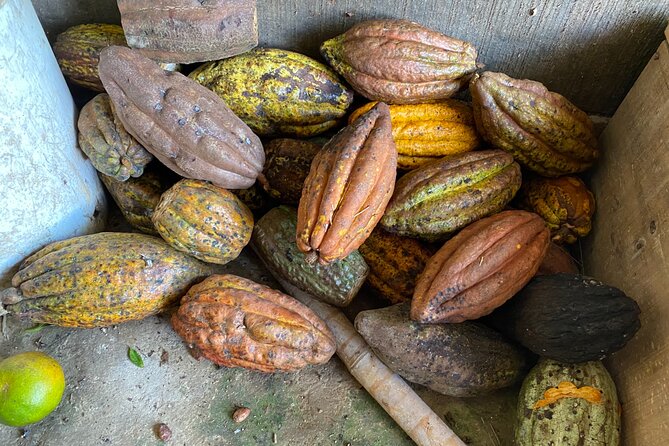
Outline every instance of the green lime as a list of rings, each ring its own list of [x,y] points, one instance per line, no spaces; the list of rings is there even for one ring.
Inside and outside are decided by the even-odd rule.
[[[0,423],[11,426],[24,426],[41,420],[54,410],[61,401],[65,386],[65,379],[63,371],[59,363],[51,357],[41,352],[25,352],[8,357],[0,362]]]

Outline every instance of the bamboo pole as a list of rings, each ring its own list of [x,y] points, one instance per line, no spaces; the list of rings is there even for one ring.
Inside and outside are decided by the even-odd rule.
[[[392,372],[373,352],[362,337],[358,334],[353,325],[340,310],[322,302],[291,284],[266,265],[274,277],[288,293],[309,307],[326,322],[335,337],[338,356],[356,379],[398,424],[418,446],[464,446],[465,444],[442,420],[411,388],[400,376]]]

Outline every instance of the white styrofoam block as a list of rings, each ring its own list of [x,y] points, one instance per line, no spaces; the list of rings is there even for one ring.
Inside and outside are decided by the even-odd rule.
[[[19,263],[27,256],[50,242],[102,230],[106,215],[106,203],[103,190],[93,167],[77,146],[76,129],[77,110],[30,0],[0,0],[0,286],[6,286]]]

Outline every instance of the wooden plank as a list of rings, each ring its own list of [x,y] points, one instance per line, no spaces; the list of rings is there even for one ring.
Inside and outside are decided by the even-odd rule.
[[[641,308],[641,329],[625,348],[610,359],[608,364],[617,383],[623,409],[623,432],[626,445],[665,446],[669,433],[669,336],[669,176],[669,47],[666,40],[661,45],[613,117],[600,138],[603,156],[593,173],[592,186],[597,205],[592,233],[584,244],[584,260],[586,273],[620,288],[636,299]]]
[[[550,89],[562,93],[588,112],[611,115],[662,40],[669,15],[669,3],[665,0],[600,0],[596,1],[532,0],[425,0],[420,2],[408,0],[381,0],[370,2],[355,0],[258,0],[258,25],[261,45],[291,49],[315,56],[322,41],[344,31],[355,23],[366,19],[386,17],[411,19],[456,37],[471,41],[479,48],[480,59],[490,70],[501,71],[515,77],[526,77],[544,82]],[[51,40],[68,26],[89,21],[120,22],[115,0],[32,0]]]

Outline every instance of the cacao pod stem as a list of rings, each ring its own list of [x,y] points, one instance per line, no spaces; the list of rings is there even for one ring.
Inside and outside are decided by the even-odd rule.
[[[305,260],[308,265],[314,265],[317,261],[319,257],[317,251],[313,250],[311,251],[305,255]]]
[[[269,182],[268,181],[264,175],[263,173],[259,173],[257,177],[257,180],[260,184],[265,190],[269,190],[270,188]]]
[[[23,298],[18,288],[10,287],[0,292],[0,303],[2,306],[7,305],[15,304],[23,300]]]

